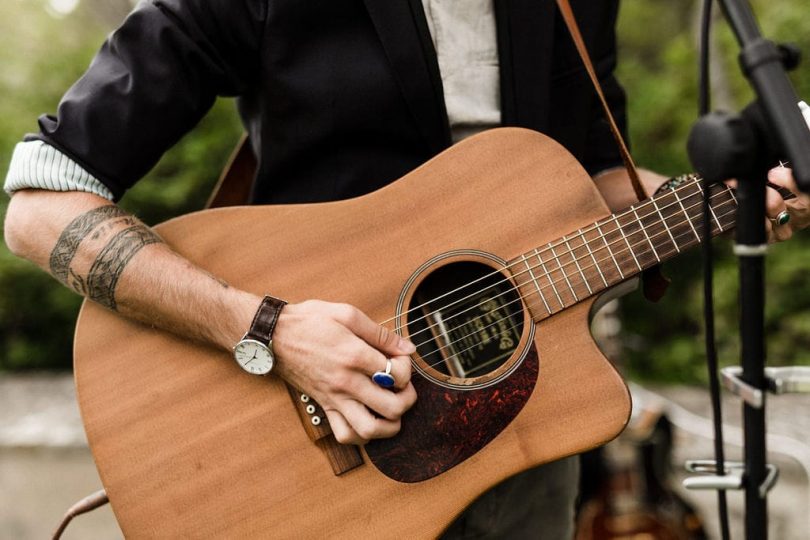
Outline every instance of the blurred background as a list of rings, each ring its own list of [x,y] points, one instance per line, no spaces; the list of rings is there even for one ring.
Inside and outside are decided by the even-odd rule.
[[[73,325],[81,299],[30,264],[17,259],[0,243],[0,538],[40,538],[49,533],[63,512],[76,499],[100,487],[84,439],[70,380]],[[709,457],[710,445],[702,423],[708,416],[708,396],[702,389],[707,378],[703,356],[700,254],[691,252],[666,265],[665,272],[674,279],[667,296],[657,304],[647,303],[638,292],[624,298],[597,330],[627,377],[640,385],[635,392],[640,401],[668,411],[676,418],[676,457]],[[2,0],[0,18],[0,171],[6,171],[15,144],[28,132],[36,132],[38,115],[54,112],[61,95],[85,69],[106,35],[120,23],[135,2],[128,0]],[[631,145],[638,164],[673,176],[690,170],[684,144],[696,114],[696,48],[699,24],[699,1],[672,2],[624,0],[621,11],[619,76],[628,93]],[[232,100],[221,100],[193,132],[186,136],[120,204],[151,224],[202,207],[241,131]],[[807,231],[771,249],[767,269],[767,328],[770,365],[810,364],[810,281],[805,277],[810,266],[810,235]],[[808,498],[805,466],[810,462],[806,418],[810,401],[796,396],[771,400],[772,431],[791,441],[780,457],[787,471],[776,491],[771,505],[776,517],[795,508],[798,522],[779,521],[776,538],[806,538]],[[716,292],[718,355],[724,364],[737,363],[737,274],[728,239],[717,241]],[[736,65],[737,46],[722,20],[717,22],[713,42],[713,108],[737,110],[753,98]],[[754,1],[765,37],[797,43],[805,52],[810,51],[810,18],[807,0]],[[108,538],[120,536],[109,508],[79,520],[67,538]],[[806,62],[791,76],[800,97],[810,101],[810,68]],[[689,495],[710,523],[714,495]],[[728,399],[729,424],[737,423],[737,402]],[[1,194],[0,215],[4,214],[8,198]]]

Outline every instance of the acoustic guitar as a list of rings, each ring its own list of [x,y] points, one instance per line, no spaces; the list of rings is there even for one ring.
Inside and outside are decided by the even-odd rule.
[[[411,538],[436,537],[483,491],[522,470],[604,444],[624,429],[630,410],[629,390],[589,336],[589,319],[604,292],[637,277],[640,272],[700,242],[701,190],[695,181],[611,215],[583,167],[557,143],[535,132],[512,127],[489,131],[461,142],[397,181],[373,193],[350,200],[316,204],[220,208],[189,214],[159,225],[156,230],[179,253],[238,287],[260,294],[267,292],[294,302],[312,298],[349,303],[418,344],[412,362],[418,402],[404,417],[399,435],[358,448],[337,444],[318,405],[276,377],[248,377],[228,354],[122,318],[94,304],[85,302],[78,323],[75,346],[75,371],[78,397],[91,449],[122,531],[130,538],[218,537]],[[711,194],[713,231],[717,233],[733,228],[736,204],[732,190],[718,185]]]

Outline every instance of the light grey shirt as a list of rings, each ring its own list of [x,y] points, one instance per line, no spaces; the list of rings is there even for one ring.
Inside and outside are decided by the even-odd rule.
[[[495,127],[501,123],[499,72],[499,66],[493,0],[422,0],[440,70],[444,96],[453,142],[489,128]]]

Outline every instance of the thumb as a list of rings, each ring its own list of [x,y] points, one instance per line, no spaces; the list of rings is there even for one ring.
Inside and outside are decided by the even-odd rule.
[[[383,353],[389,355],[409,355],[415,352],[416,348],[410,341],[401,337],[391,330],[374,322],[358,310],[352,320],[349,329],[371,346]]]

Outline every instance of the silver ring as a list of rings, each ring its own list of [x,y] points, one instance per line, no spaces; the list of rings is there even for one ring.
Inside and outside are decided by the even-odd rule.
[[[790,215],[788,211],[784,210],[777,215],[776,218],[769,218],[775,226],[781,226],[787,224],[790,220]]]
[[[374,382],[381,387],[386,388],[390,388],[394,386],[396,381],[391,373],[392,365],[392,360],[387,358],[385,371],[378,371],[373,374],[371,378],[373,382]]]

